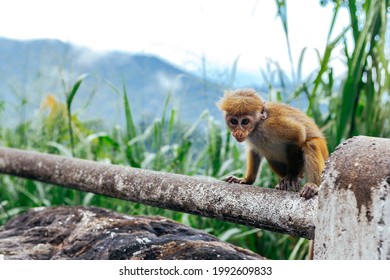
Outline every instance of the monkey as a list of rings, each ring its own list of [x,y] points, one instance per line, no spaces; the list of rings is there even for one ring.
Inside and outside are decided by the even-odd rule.
[[[239,89],[231,91],[225,91],[224,95],[217,104],[218,108],[223,111],[226,124],[235,139],[239,142],[246,142],[248,148],[247,157],[247,166],[244,178],[238,178],[234,176],[229,176],[224,180],[230,183],[253,184],[256,179],[262,158],[266,159],[270,167],[281,179],[275,189],[282,190],[298,191],[300,196],[306,199],[310,199],[318,193],[321,177],[328,155],[327,142],[317,125],[304,113],[298,109],[286,104],[274,102],[264,102],[254,89]],[[305,178],[307,182],[299,192],[299,178]]]

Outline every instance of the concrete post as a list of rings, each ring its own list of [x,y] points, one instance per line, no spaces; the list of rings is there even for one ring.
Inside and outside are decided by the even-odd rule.
[[[329,159],[326,166],[318,198],[318,206],[316,227],[315,232],[314,259],[362,259],[377,260],[390,259],[390,139],[359,136],[350,139],[339,146]]]

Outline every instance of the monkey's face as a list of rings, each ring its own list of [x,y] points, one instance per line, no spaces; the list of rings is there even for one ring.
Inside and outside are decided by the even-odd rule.
[[[229,115],[229,114],[225,116],[225,120],[227,125],[232,133],[233,137],[239,142],[242,142],[246,140],[246,139],[254,129],[255,125],[256,118],[255,115],[248,114],[242,115]]]

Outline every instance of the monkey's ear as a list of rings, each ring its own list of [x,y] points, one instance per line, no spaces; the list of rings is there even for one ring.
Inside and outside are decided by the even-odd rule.
[[[268,117],[268,111],[265,105],[265,101],[263,104],[263,108],[260,114],[260,118],[263,120],[266,120]]]

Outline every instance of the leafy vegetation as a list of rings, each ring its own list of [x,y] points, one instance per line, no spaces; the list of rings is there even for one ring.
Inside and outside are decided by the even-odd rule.
[[[241,149],[231,138],[229,133],[211,118],[206,110],[190,125],[183,123],[178,117],[178,108],[170,106],[170,95],[166,99],[161,117],[151,121],[142,121],[135,123],[132,111],[132,101],[124,84],[121,88],[109,85],[121,102],[125,118],[124,128],[115,126],[107,131],[96,123],[81,121],[71,110],[72,104],[77,102],[77,93],[87,76],[80,76],[71,86],[64,85],[64,103],[52,95],[44,97],[39,113],[32,119],[26,120],[22,117],[20,124],[15,128],[0,127],[0,145],[52,153],[136,167],[197,176],[209,176],[221,178],[229,174],[241,175],[244,169],[244,154]],[[275,63],[271,62],[267,70],[262,72],[270,90],[268,98],[288,102],[299,99],[307,101],[306,111],[325,131],[331,152],[343,139],[360,134],[384,137],[390,137],[390,115],[389,32],[387,26],[390,1],[377,0],[361,2],[350,1],[346,2],[336,1],[329,4],[334,6],[334,16],[329,31],[326,48],[322,52],[318,50],[318,71],[315,75],[303,78],[301,71],[305,58],[305,49],[301,52],[297,69],[293,66],[288,33],[286,1],[275,0],[285,33],[292,66],[291,73],[285,72]],[[134,215],[162,215],[215,235],[221,239],[250,249],[270,259],[304,259],[307,253],[308,242],[303,239],[191,215],[119,200],[9,176],[0,176],[0,224],[4,223],[14,216],[32,207],[62,205],[95,205]],[[348,9],[351,17],[351,25],[339,34],[334,35],[332,30],[341,9]],[[266,187],[273,187],[278,180],[264,163],[257,184]],[[344,77],[334,77],[332,65],[336,49],[343,51],[338,58],[344,62],[346,72]],[[232,69],[232,78],[237,66],[237,60]],[[0,111],[5,108],[1,102]]]

